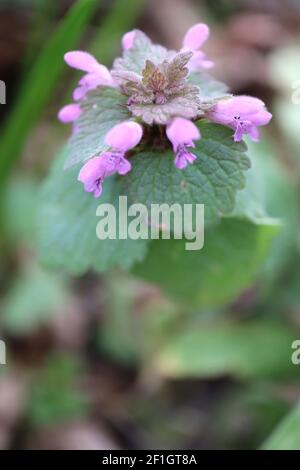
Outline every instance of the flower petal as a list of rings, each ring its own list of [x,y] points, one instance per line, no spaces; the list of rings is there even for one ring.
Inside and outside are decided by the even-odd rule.
[[[97,87],[99,85],[108,84],[112,81],[112,77],[109,71],[106,67],[101,64],[98,64],[98,68],[96,72],[86,74],[80,79],[79,84],[80,85],[88,87],[89,89],[93,89]]]
[[[236,142],[240,142],[242,140],[244,132],[243,133],[243,128],[241,126],[237,126],[234,134],[234,141]]]
[[[193,144],[193,140],[198,140],[201,136],[199,131],[195,124],[191,121],[187,119],[178,117],[174,119],[167,127],[166,132],[167,136],[172,143],[175,151],[177,150],[178,145],[184,144],[189,145]]]
[[[65,62],[71,67],[88,72],[94,72],[98,67],[100,65],[96,59],[90,54],[86,52],[82,51],[70,51],[64,55]]]
[[[77,104],[70,104],[65,106],[60,110],[58,114],[58,118],[61,122],[66,123],[74,122],[74,121],[78,119],[81,113],[81,109],[79,105]]]
[[[204,69],[209,69],[213,67],[214,66],[214,62],[206,58],[206,55],[201,51],[195,51],[192,56],[187,65],[188,68],[190,72],[193,71]]]
[[[265,110],[263,110],[258,113],[252,116],[251,117],[251,122],[255,125],[265,125],[269,123],[272,118],[272,114],[269,112]]]
[[[260,138],[260,131],[258,127],[254,126],[252,126],[249,131],[249,135],[252,141],[257,142],[259,142]]]
[[[94,191],[93,192],[94,198],[97,198],[101,196],[103,190],[102,183],[103,182],[99,182],[95,187]]]
[[[130,49],[133,45],[134,39],[136,34],[136,30],[132,30],[123,35],[122,40],[122,46],[125,51]]]
[[[72,131],[72,135],[78,134],[80,130],[80,127],[79,126],[75,124],[76,125],[73,125]]]
[[[208,38],[210,33],[209,27],[206,24],[202,23],[198,23],[189,28],[183,39],[183,48],[185,48],[191,50],[196,50],[200,48]]]
[[[186,159],[183,155],[179,154],[177,154],[175,158],[174,163],[177,168],[181,170],[187,167],[188,163]]]
[[[118,124],[111,129],[106,135],[105,142],[113,149],[118,150],[125,153],[128,150],[136,146],[140,141],[142,137],[143,131],[142,126],[132,121],[125,121],[125,122]]]
[[[112,77],[108,69],[100,64],[98,64],[99,68],[97,73],[87,73],[79,80],[78,87],[74,89],[73,95],[73,99],[76,101],[83,99],[87,93],[91,90],[93,90],[99,86],[108,85],[106,86],[116,87]]]
[[[186,152],[185,156],[188,163],[193,164],[193,163],[197,158],[195,154],[194,156],[194,154],[190,152]]]
[[[111,152],[105,152],[101,154],[101,156],[103,171],[106,177],[109,176],[113,175],[117,170],[118,157],[116,156]]]
[[[254,129],[256,126],[265,125],[269,123],[273,115],[266,110],[264,102],[260,99],[248,96],[239,96],[219,101],[207,115],[211,120],[217,123],[227,125],[235,129],[235,140],[240,141],[243,135],[249,133],[252,140],[259,140],[258,132]]]
[[[249,96],[244,96],[242,95],[219,101],[216,108],[218,112],[223,112],[234,117],[234,115],[239,115],[242,117],[247,117],[252,114],[255,114],[260,111],[264,109],[265,106],[263,101],[257,98]]]
[[[74,89],[73,93],[72,97],[73,96],[74,101],[80,101],[86,94],[88,90],[87,87],[82,86],[78,86],[78,87]]]
[[[118,172],[120,175],[124,175],[128,173],[131,169],[132,168],[131,164],[126,158],[122,157],[121,156],[120,161],[118,167]]]
[[[91,192],[95,182],[102,177],[103,172],[102,157],[94,157],[86,162],[80,171],[78,177],[78,181],[83,183],[86,191]]]

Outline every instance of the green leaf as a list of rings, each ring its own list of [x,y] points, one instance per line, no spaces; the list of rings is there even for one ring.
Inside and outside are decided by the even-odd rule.
[[[261,220],[268,217],[266,209],[266,200],[264,192],[267,181],[265,181],[261,172],[260,163],[258,158],[256,158],[257,154],[258,153],[252,152],[254,146],[250,146],[248,149],[251,156],[251,168],[246,173],[246,183],[244,189],[238,191],[236,199],[236,204],[233,212],[228,217],[244,218],[255,223],[260,223]]]
[[[215,377],[229,374],[244,379],[294,377],[295,373],[295,367],[291,362],[291,344],[295,337],[295,331],[282,322],[267,320],[258,320],[247,322],[235,322],[218,319],[215,323],[193,322],[180,329],[180,333],[176,335],[165,344],[154,359],[154,367],[163,375],[174,378],[191,377]]]
[[[162,343],[163,345],[166,338],[177,323],[179,317],[182,313],[174,303],[170,302],[155,289],[144,283],[133,278],[126,273],[114,271],[105,277],[105,300],[106,308],[99,334],[99,350],[107,354],[117,361],[131,366],[148,360]]]
[[[283,420],[263,445],[262,448],[264,450],[300,450],[300,405],[297,405],[293,411],[285,418]]]
[[[189,75],[188,80],[191,84],[199,86],[201,99],[204,101],[208,101],[212,99],[219,99],[224,97],[228,95],[228,87],[223,83],[217,80],[206,72],[202,72],[198,71],[197,72],[193,72]]]
[[[264,224],[254,224],[246,220],[224,219],[220,225],[206,230],[204,246],[201,251],[185,251],[185,240],[164,240],[152,241],[147,256],[143,262],[136,265],[133,270],[134,274],[148,281],[159,284],[167,293],[176,299],[190,306],[195,306],[201,308],[213,308],[230,302],[253,282],[258,271],[267,254],[270,243],[278,231],[278,226],[272,223]]]
[[[249,197],[245,200],[248,210],[248,215],[251,209],[254,220],[260,210],[259,205],[263,208],[262,217],[267,213],[271,217],[280,219],[281,229],[279,234],[272,243],[269,255],[263,268],[262,277],[264,281],[264,287],[274,287],[274,282],[279,279],[283,272],[285,277],[285,271],[287,267],[295,258],[298,243],[297,239],[299,221],[298,216],[299,209],[298,196],[294,174],[290,173],[288,169],[277,154],[277,150],[269,139],[264,138],[258,143],[249,142],[249,152],[251,155],[252,167],[247,176],[251,177],[252,169],[255,173],[252,181],[248,181],[245,190],[238,194],[238,198],[245,191]],[[272,289],[269,294],[274,298],[274,292]],[[276,288],[275,293],[281,293]],[[256,201],[256,206],[254,209],[254,201]],[[253,195],[249,194],[250,190]]]
[[[46,364],[36,377],[31,391],[28,409],[28,418],[30,423],[37,427],[53,425],[64,420],[83,418],[89,410],[88,398],[84,394],[78,387],[79,383],[79,379],[82,374],[82,368],[81,364],[76,357],[63,353],[57,353],[49,356]]]
[[[67,300],[65,280],[60,276],[53,276],[53,274],[46,272],[35,266],[29,266],[13,284],[4,302],[0,318],[1,326],[14,335],[23,335],[34,331],[41,326],[46,324],[56,315],[60,312]]]
[[[58,80],[65,67],[63,60],[64,53],[71,49],[77,43],[94,12],[95,8],[100,4],[95,0],[78,0],[63,19],[53,34],[45,43],[41,49],[41,52],[34,66],[24,81],[19,93],[16,103],[6,122],[0,144],[0,181],[5,178],[14,162],[18,157],[23,144],[29,132],[47,103],[55,87],[57,86]]]
[[[299,270],[300,262],[300,258],[298,253],[296,254],[294,253],[293,261],[289,260],[290,262],[289,268],[282,271],[282,275],[278,282],[275,286],[271,286],[273,290],[270,289],[270,298],[268,299],[270,304],[280,308],[285,308],[285,309],[295,313],[296,316],[299,307],[300,301],[300,268]]]
[[[132,171],[122,179],[122,187],[123,193],[128,195],[129,201],[133,203],[144,203],[149,209],[151,204],[159,204],[166,203],[171,205],[175,203],[184,204],[205,204],[205,222],[206,226],[216,223],[220,217],[233,211],[235,204],[236,192],[244,187],[245,183],[244,171],[248,169],[250,164],[245,152],[246,148],[243,143],[235,143],[232,138],[232,131],[220,125],[204,122],[199,125],[202,135],[193,152],[198,157],[194,164],[189,166],[184,170],[177,169],[174,164],[174,154],[170,151],[161,151],[157,150],[141,152],[132,158]]]
[[[99,240],[96,235],[96,226],[100,219],[96,215],[96,209],[101,204],[110,203],[114,205],[118,218],[118,185],[112,177],[105,182],[101,199],[94,199],[92,194],[84,191],[82,184],[77,181],[79,168],[75,167],[67,171],[63,171],[63,160],[66,155],[62,154],[55,163],[51,173],[43,186],[40,197],[38,214],[39,228],[39,253],[42,262],[49,266],[56,267],[62,267],[75,274],[80,274],[89,269],[93,269],[98,272],[103,272],[112,267],[121,267],[128,269],[135,261],[143,259],[147,248],[147,240],[114,239]]]
[[[111,276],[106,277],[105,289],[106,297],[106,308],[105,317],[99,333],[99,349],[107,353],[119,362],[132,366],[138,362],[139,354],[140,336],[139,319],[134,310],[136,299],[136,294],[139,288],[139,284],[129,279],[124,275],[118,275],[114,272]]]
[[[82,102],[81,107],[83,111],[81,116],[76,122],[77,131],[71,138],[69,144],[69,150],[65,165],[66,169],[78,163],[83,162],[88,159],[97,155],[108,148],[104,141],[106,133],[115,125],[129,118],[130,116],[125,106],[126,102],[126,97],[121,94],[117,89],[110,87],[100,87],[89,93],[87,99]]]
[[[14,243],[26,240],[32,242],[35,236],[35,222],[38,188],[38,181],[34,178],[28,175],[20,175],[20,174],[10,180],[10,184],[6,186],[3,194],[2,207],[3,220],[5,220],[5,233],[11,243]]]
[[[300,150],[299,117],[299,105],[292,103],[290,97],[287,99],[277,98],[274,103],[274,113],[276,116],[279,125],[285,137],[288,141],[291,148],[291,158],[293,158],[296,164],[299,166],[300,160]],[[300,89],[300,81],[299,85],[298,89]]]

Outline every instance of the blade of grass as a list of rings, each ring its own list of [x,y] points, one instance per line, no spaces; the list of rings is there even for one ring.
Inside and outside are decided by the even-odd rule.
[[[14,106],[6,121],[0,142],[0,185],[3,183],[15,161],[18,157],[28,133],[47,104],[60,76],[64,69],[63,54],[72,48],[77,43],[94,12],[95,8],[99,6],[99,1],[95,0],[78,0],[61,21],[51,38],[46,42],[41,52],[39,57],[24,82],[20,90]]]
[[[300,450],[300,405],[298,405],[283,420],[263,445],[262,448],[264,450]]]
[[[58,11],[58,4],[50,0],[44,0],[41,2],[37,2],[33,10],[32,19],[31,19],[29,36],[24,56],[22,60],[22,65],[25,70],[33,63],[35,58],[39,52],[41,43],[46,35],[47,36],[55,24],[56,19]]]

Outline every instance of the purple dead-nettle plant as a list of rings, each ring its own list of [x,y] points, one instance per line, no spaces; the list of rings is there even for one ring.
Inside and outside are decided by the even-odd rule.
[[[126,33],[122,39],[123,55],[114,61],[113,67],[110,71],[87,52],[77,51],[68,52],[65,56],[66,63],[70,66],[85,72],[73,94],[74,103],[66,106],[59,112],[59,119],[66,123],[73,123],[73,133],[80,144],[87,138],[89,130],[84,114],[91,109],[97,113],[99,96],[92,94],[103,88],[109,88],[119,93],[120,101],[116,106],[124,115],[123,123],[113,117],[102,124],[107,131],[103,139],[103,145],[98,146],[97,137],[93,136],[95,149],[100,148],[100,153],[91,151],[82,160],[88,160],[79,172],[78,180],[83,183],[85,191],[92,192],[95,198],[101,196],[103,180],[114,174],[124,175],[129,172],[134,164],[134,147],[141,145],[150,145],[171,146],[175,154],[174,163],[179,170],[184,170],[189,164],[193,164],[197,157],[191,150],[195,147],[195,142],[202,138],[197,124],[204,119],[230,127],[234,130],[233,138],[238,143],[247,133],[254,142],[259,139],[259,127],[267,124],[272,117],[261,100],[248,96],[235,97],[227,93],[225,88],[216,86],[219,82],[213,82],[216,89],[210,89],[209,93],[203,91],[206,85],[206,69],[212,68],[213,64],[200,49],[209,36],[209,27],[204,24],[196,24],[187,31],[179,52],[170,51],[159,45],[154,45],[145,34],[137,30]],[[104,104],[104,108],[109,109],[110,103]],[[212,78],[207,75],[207,82]]]

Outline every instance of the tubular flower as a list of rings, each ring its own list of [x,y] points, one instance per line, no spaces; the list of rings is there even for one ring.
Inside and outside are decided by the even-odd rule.
[[[77,69],[87,72],[81,79],[78,84],[78,87],[74,90],[73,97],[75,101],[81,100],[85,96],[87,92],[96,88],[102,85],[110,86],[114,86],[113,80],[109,71],[105,66],[101,64],[90,54],[86,52],[82,51],[72,51],[65,54],[64,58],[66,63],[71,67]]]
[[[59,111],[58,116],[59,120],[64,123],[69,123],[73,122],[77,120],[81,114],[81,110],[79,105],[77,104],[70,104],[65,106]]]
[[[208,118],[217,123],[229,126],[235,131],[234,135],[234,139],[236,142],[241,141],[245,134],[249,134],[250,138],[255,142],[259,141],[259,130],[258,126],[263,126],[269,123],[272,117],[272,114],[266,110],[264,102],[257,98],[246,96],[239,96],[226,99],[220,101],[208,112]]]
[[[122,46],[124,51],[126,51],[130,49],[133,45],[136,31],[134,30],[132,30],[123,35],[122,40]]]
[[[84,184],[85,191],[93,193],[95,198],[99,197],[102,192],[102,182],[108,177],[116,173],[124,175],[131,170],[131,164],[125,157],[125,153],[136,146],[141,140],[143,132],[142,128],[139,124],[129,121],[114,126],[108,133],[105,140],[107,144],[111,149],[89,160],[81,169],[78,176],[78,180]]]
[[[194,140],[198,140],[201,136],[199,131],[197,127],[190,121],[186,119],[180,118],[176,118],[167,126],[166,133],[168,138],[171,142],[175,153],[176,154],[174,162],[176,167],[180,169],[184,169],[188,164],[192,164],[197,157],[187,149],[190,147],[195,148]]]
[[[184,37],[183,41],[182,52],[189,51],[194,52],[188,64],[188,67],[190,71],[206,69],[213,67],[214,63],[206,58],[205,52],[199,50],[208,38],[210,33],[209,28],[206,24],[199,23],[192,26],[187,32]]]

